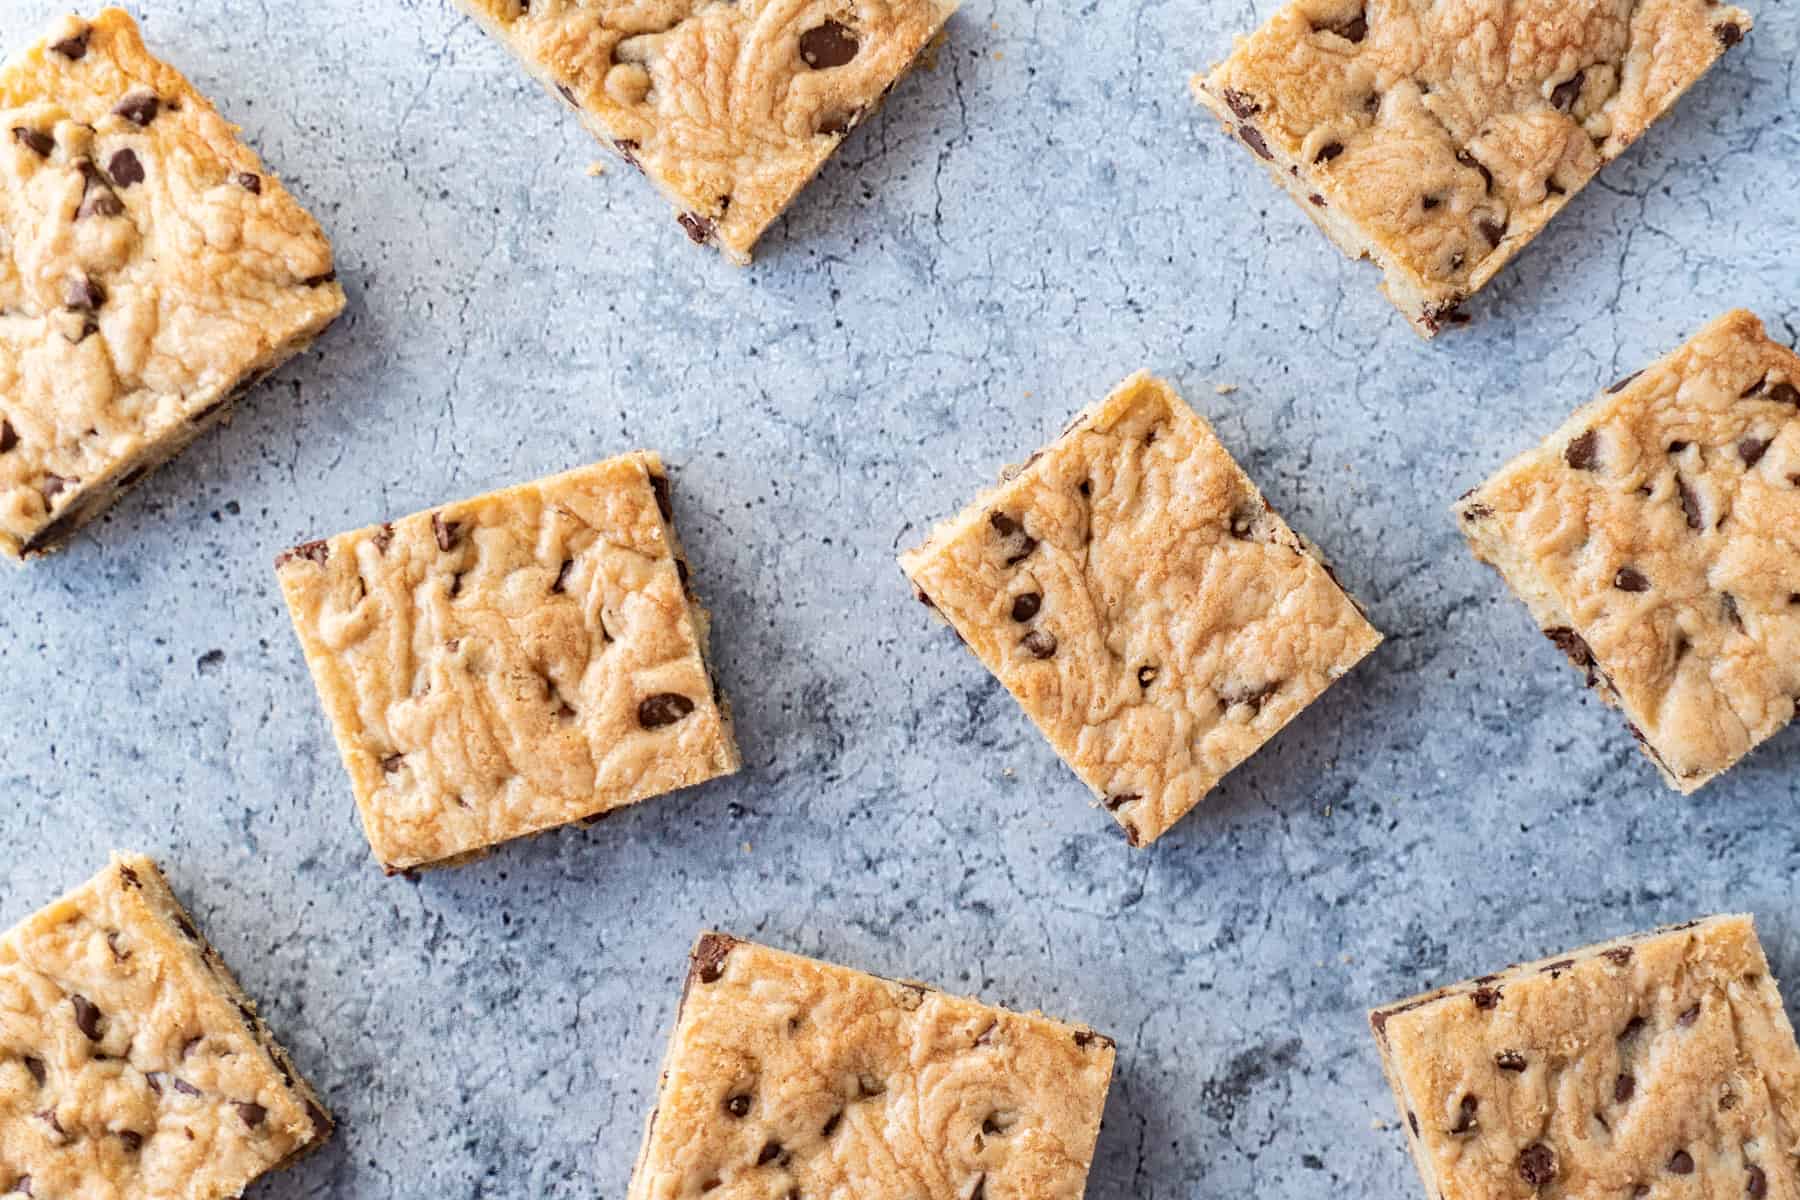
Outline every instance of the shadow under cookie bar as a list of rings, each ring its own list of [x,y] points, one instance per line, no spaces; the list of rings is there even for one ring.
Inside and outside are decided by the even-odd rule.
[[[1369,1017],[1426,1193],[1449,1200],[1513,1200],[1534,1194],[1638,1197],[1692,1194],[1753,1199],[1794,1194],[1800,1180],[1790,1149],[1791,1115],[1800,1101],[1800,1052],[1750,917],[1722,916],[1599,945],[1443,989],[1376,1010]]]
[[[754,244],[856,126],[868,117],[939,36],[957,0],[894,0],[878,5],[680,4],[648,21],[642,7],[619,0],[456,0],[457,4],[579,115],[584,126],[628,165],[644,173],[677,210],[679,224],[690,241],[715,245],[733,262],[747,264]]]
[[[1273,512],[1206,423],[1165,383],[1140,372],[1076,418],[1062,435],[899,560],[920,599],[946,622],[1011,693],[1054,748],[1119,822],[1133,846],[1155,841],[1382,640],[1312,546]]]
[[[285,551],[275,566],[293,623],[344,762],[374,854],[388,872],[463,862],[504,841],[603,816],[614,809],[738,770],[730,716],[708,669],[709,616],[693,592],[687,560],[675,532],[666,471],[655,453],[638,452]]]
[[[141,855],[116,854],[106,871],[8,931],[0,941],[0,992],[10,997],[0,1039],[0,1194],[39,1197],[112,1194],[207,1200],[237,1196],[260,1175],[287,1166],[322,1145],[332,1130],[332,1120],[223,962],[173,895],[155,864]]]
[[[706,1194],[728,1200],[773,1196],[918,1196],[936,1200],[1024,1196],[1045,1200],[1080,1200],[1092,1160],[1116,1054],[1113,1040],[1086,1028],[993,1007],[918,983],[893,981],[710,932],[700,936],[694,950],[627,1200]]]
[[[90,22],[64,17],[40,43],[9,60],[0,71],[0,224],[12,236],[0,244],[13,269],[0,271],[0,553],[19,560],[48,552],[229,412],[237,396],[311,343],[343,309],[345,298],[333,275],[331,250],[318,226],[186,78],[148,53],[130,16],[110,8]]]
[[[1413,0],[1295,0],[1237,45],[1229,59],[1192,81],[1193,95],[1245,146],[1346,255],[1372,259],[1384,272],[1383,292],[1425,338],[1470,319],[1462,305],[1500,272],[1601,169],[1635,143],[1753,25],[1748,12],[1713,0],[1662,0],[1654,5],[1590,0],[1553,5],[1488,6]]]
[[[1800,355],[1768,338],[1759,319],[1741,309],[1714,321],[1676,352],[1613,386],[1575,414],[1539,447],[1515,459],[1455,505],[1457,520],[1476,557],[1496,568],[1543,631],[1606,703],[1623,710],[1634,737],[1670,785],[1688,794],[1723,772],[1792,721],[1800,691]]]

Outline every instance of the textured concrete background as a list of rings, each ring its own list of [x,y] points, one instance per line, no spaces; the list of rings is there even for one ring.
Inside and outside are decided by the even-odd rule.
[[[1361,1014],[1367,1005],[1538,953],[1714,909],[1757,911],[1778,966],[1800,981],[1796,732],[1689,801],[1663,789],[1628,738],[1460,544],[1445,505],[1591,394],[1737,303],[1792,340],[1800,326],[1800,16],[1791,0],[1762,0],[1758,31],[1477,301],[1478,326],[1425,346],[1377,294],[1373,270],[1343,261],[1189,101],[1184,83],[1277,4],[970,0],[937,67],[899,87],[740,272],[686,243],[661,201],[631,172],[583,173],[600,154],[570,118],[443,1],[136,0],[151,39],[232,117],[333,234],[352,307],[324,342],[59,557],[1,577],[0,912],[8,922],[92,873],[115,844],[155,853],[343,1121],[326,1152],[257,1192],[273,1197],[612,1197],[623,1195],[691,938],[703,926],[1088,1022],[1119,1036],[1121,1056],[1090,1197],[1410,1197],[1418,1194]],[[279,547],[639,446],[663,451],[746,754],[742,776],[410,883],[374,869],[269,567]],[[1206,414],[1290,521],[1322,543],[1391,640],[1155,848],[1134,853],[976,662],[914,604],[891,556],[1133,368],[1167,373]],[[17,47],[67,0],[3,0],[0,43]]]

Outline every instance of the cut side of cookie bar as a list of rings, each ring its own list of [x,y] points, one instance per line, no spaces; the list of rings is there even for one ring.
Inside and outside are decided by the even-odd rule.
[[[618,0],[456,0],[459,5],[574,109],[592,134],[652,181],[677,209],[679,224],[694,243],[715,245],[734,262],[748,263],[753,245],[856,126],[868,117],[938,35],[957,6],[954,0],[807,0],[801,3],[749,0],[672,0],[648,5]]]
[[[213,948],[206,943],[151,859],[118,853],[106,871],[0,936],[0,1195],[38,1198],[101,1196],[146,1200],[217,1200],[237,1196],[254,1180],[317,1149],[331,1133],[331,1119]]]
[[[1347,256],[1373,259],[1385,272],[1384,292],[1423,336],[1469,320],[1462,304],[1490,281],[1607,164],[1627,149],[1752,28],[1749,13],[1716,0],[1545,0],[1502,6],[1409,0],[1297,0],[1281,10],[1208,75],[1193,79],[1193,93],[1261,162]]]
[[[1142,372],[1077,417],[1062,437],[899,560],[921,600],[945,619],[1022,706],[1053,746],[1117,819],[1133,846],[1153,842],[1382,640],[1310,545],[1273,512],[1206,423],[1165,383]]]
[[[692,591],[686,558],[674,531],[666,471],[655,453],[640,452],[288,550],[276,568],[300,642],[338,743],[374,854],[390,872],[462,861],[500,842],[580,820],[738,770],[729,710],[719,699],[705,659],[710,619]]]
[[[1608,389],[1538,447],[1514,460],[1455,506],[1459,523],[1477,558],[1496,567],[1544,632],[1606,702],[1623,710],[1641,747],[1673,787],[1691,793],[1791,722],[1800,692],[1800,356],[1768,338],[1758,318],[1740,309],[1710,324],[1682,349]]]
[[[0,67],[0,552],[17,559],[48,552],[204,430],[224,418],[241,392],[310,344],[342,310],[346,299],[335,279],[331,249],[319,227],[187,79],[148,53],[130,16],[110,8],[91,22],[65,17],[44,40]]]
[[[1800,1195],[1793,1131],[1800,1126],[1800,1051],[1750,917],[1724,916],[1594,947],[1433,992],[1371,1013],[1371,1021],[1425,1189],[1431,1200],[1521,1200],[1533,1196],[1616,1196],[1638,1200],[1699,1196],[1752,1200]]]
[[[962,1200],[1015,1197],[1037,1200],[1080,1200],[1091,1165],[1116,1054],[1113,1041],[1089,1029],[1000,1009],[916,983],[895,982],[708,932],[695,945],[652,1116],[628,1195],[629,1200],[663,1200],[704,1194],[722,1200],[847,1196]]]

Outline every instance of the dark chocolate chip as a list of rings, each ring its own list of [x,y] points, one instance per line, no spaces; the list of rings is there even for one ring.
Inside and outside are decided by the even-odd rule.
[[[752,1099],[749,1095],[740,1093],[728,1097],[725,1101],[723,1107],[728,1114],[735,1118],[742,1118],[747,1115],[752,1105]]]
[[[282,552],[277,558],[277,566],[283,565],[296,559],[305,559],[321,566],[328,562],[330,551],[327,542],[323,540],[315,540],[304,543]]]
[[[1641,376],[1644,372],[1640,371],[1622,378],[1606,389],[1607,394],[1615,395],[1623,391]]]
[[[651,474],[649,478],[660,515],[665,522],[672,521],[672,506],[669,480],[666,476],[658,474]]]
[[[1315,27],[1315,29],[1322,28],[1355,44],[1361,44],[1368,34],[1368,24],[1365,10],[1347,22],[1335,26]]]
[[[1472,1095],[1465,1095],[1460,1104],[1459,1119],[1449,1132],[1456,1135],[1463,1135],[1475,1132],[1479,1127],[1478,1117],[1479,1099]]]
[[[646,698],[639,703],[637,715],[639,724],[646,729],[670,725],[684,718],[695,710],[694,701],[679,693],[660,693]]]
[[[128,1129],[116,1132],[127,1153],[135,1153],[142,1149],[143,1136],[139,1133]]]
[[[799,39],[799,53],[806,65],[816,71],[847,65],[857,56],[859,43],[853,31],[838,21],[828,20],[802,33]]]
[[[1021,645],[1036,658],[1041,660],[1051,658],[1057,650],[1057,640],[1054,635],[1042,630],[1032,630],[1022,638]]]
[[[1132,793],[1121,793],[1107,796],[1103,802],[1105,808],[1109,811],[1116,811],[1128,804],[1137,802],[1143,798],[1140,794]]]
[[[1487,190],[1491,191],[1493,184],[1493,176],[1491,171],[1475,158],[1471,152],[1465,149],[1458,152],[1456,157],[1459,164],[1467,168],[1478,171],[1482,176]]]
[[[679,214],[677,220],[692,241],[697,244],[704,244],[711,240],[715,232],[715,224],[711,219],[694,212],[684,212]]]
[[[1039,593],[1032,592],[1019,594],[1014,600],[1011,609],[1012,619],[1016,622],[1027,622],[1036,617],[1041,608],[1042,598]]]
[[[1148,665],[1138,668],[1137,679],[1141,687],[1147,687],[1156,680],[1159,673],[1158,668]]]
[[[15,127],[11,130],[14,139],[41,157],[48,158],[54,151],[56,143],[50,135],[23,127]]]
[[[1241,120],[1247,120],[1261,110],[1261,105],[1248,95],[1227,87],[1222,94],[1225,102],[1230,110]]]
[[[1569,467],[1578,470],[1595,470],[1598,460],[1598,432],[1590,429],[1572,440],[1565,449],[1564,458]]]
[[[1679,1150],[1672,1156],[1667,1165],[1670,1172],[1679,1175],[1689,1175],[1694,1172],[1696,1163],[1690,1153],[1685,1150]]]
[[[250,172],[239,172],[232,177],[235,184],[251,194],[260,195],[262,191],[262,179],[260,175]]]
[[[45,1064],[38,1058],[31,1056],[25,1056],[23,1060],[26,1069],[40,1087],[45,1084],[47,1077],[47,1070]]]
[[[1769,397],[1771,401],[1781,403],[1800,408],[1800,388],[1796,388],[1793,384],[1784,382],[1776,385],[1770,390]]]
[[[1692,1027],[1697,1021],[1701,1013],[1701,1007],[1698,1003],[1679,1015],[1678,1022],[1679,1027],[1686,1028]]]
[[[1767,1193],[1767,1177],[1765,1172],[1760,1166],[1750,1165],[1747,1170],[1746,1193],[1752,1200],[1763,1200]]]
[[[1506,223],[1488,218],[1483,218],[1477,221],[1477,228],[1492,246],[1497,248],[1504,239],[1507,229]]]
[[[551,593],[558,594],[563,593],[574,564],[572,559],[564,559],[550,588]]]
[[[1221,702],[1228,708],[1242,705],[1250,708],[1253,713],[1260,713],[1267,701],[1279,691],[1283,682],[1278,680],[1266,684],[1237,691],[1228,691],[1219,693]]]
[[[147,175],[137,154],[131,148],[122,148],[113,154],[107,165],[107,173],[114,185],[121,188],[128,188],[144,181]]]
[[[444,521],[441,513],[433,513],[431,522],[435,540],[440,551],[447,552],[454,548],[460,540],[461,522]]]
[[[1542,1189],[1556,1178],[1558,1167],[1555,1152],[1543,1143],[1533,1143],[1525,1148],[1518,1157],[1517,1167],[1520,1177],[1535,1189]]]
[[[96,311],[105,303],[106,293],[100,285],[85,275],[78,274],[70,279],[65,289],[64,302],[66,307],[79,311]]]
[[[384,555],[391,545],[394,534],[391,523],[385,523],[371,536],[371,541],[380,554]]]
[[[1612,948],[1604,952],[1602,956],[1616,965],[1622,967],[1628,964],[1634,956],[1634,949],[1629,946]]]
[[[840,1125],[844,1111],[840,1109],[832,1114],[821,1128],[821,1136],[828,1138],[832,1136]]]
[[[1315,165],[1333,161],[1343,153],[1346,147],[1340,142],[1333,141],[1321,148],[1314,158]]]
[[[1426,195],[1421,199],[1422,208],[1426,211],[1431,211],[1441,206],[1442,201],[1440,197],[1432,195]]]
[[[1739,455],[1747,469],[1753,468],[1761,461],[1770,445],[1770,441],[1748,437],[1739,441],[1736,448]]]
[[[71,1001],[78,1030],[91,1041],[99,1041],[101,1036],[99,1025],[102,1017],[100,1010],[81,994],[71,994]]]
[[[1558,110],[1566,113],[1571,111],[1582,92],[1586,71],[1578,71],[1573,77],[1554,88],[1551,97],[1551,103]]]
[[[19,439],[9,422],[0,418],[0,453],[7,453],[17,446]]]
[[[1502,998],[1502,993],[1498,988],[1482,987],[1472,993],[1471,998],[1476,1008],[1485,1011],[1490,1011],[1496,1008]]]
[[[91,30],[85,28],[78,33],[54,43],[49,47],[51,51],[71,60],[81,60],[87,52]]]
[[[1321,207],[1328,207],[1327,201],[1322,195],[1315,193],[1309,196],[1309,200],[1314,206]]]
[[[1677,475],[1677,484],[1679,499],[1686,523],[1690,529],[1699,530],[1703,527],[1703,516],[1699,498],[1685,478]]]
[[[621,139],[613,141],[613,146],[627,164],[641,171],[643,166],[635,156],[635,151],[641,148],[639,142],[629,139]]]
[[[1745,630],[1739,605],[1735,596],[1730,593],[1721,593],[1722,609],[1728,622],[1741,633]]]
[[[85,219],[93,217],[110,218],[122,215],[125,211],[123,203],[106,185],[102,184],[89,189],[77,210],[76,219]]]
[[[1250,124],[1241,124],[1238,130],[1240,138],[1256,153],[1264,159],[1272,161],[1274,157],[1261,133]]]
[[[202,1095],[201,1090],[179,1077],[174,1077],[170,1080],[175,1092],[192,1097],[198,1097]],[[193,1045],[192,1041],[187,1044]],[[184,1052],[183,1058],[187,1057]]]
[[[1563,960],[1540,968],[1540,974],[1549,974],[1553,980],[1559,978],[1561,974],[1571,969],[1576,965],[1574,960]]]
[[[1644,574],[1633,566],[1621,567],[1615,576],[1613,584],[1616,589],[1630,593],[1642,593],[1649,590],[1650,582]]]
[[[113,113],[142,127],[148,126],[157,116],[160,110],[160,99],[152,92],[138,92],[127,96],[114,107]]]
[[[1752,398],[1761,393],[1767,385],[1767,378],[1766,374],[1740,393],[1739,399],[1747,399]]]
[[[381,767],[384,773],[391,774],[397,772],[404,763],[404,753],[394,753],[383,757],[380,762]]]
[[[338,279],[335,269],[320,274],[304,278],[300,281],[302,286],[311,287],[320,287],[334,282]]]
[[[1727,49],[1733,48],[1742,42],[1744,35],[1742,28],[1734,22],[1724,22],[1715,29],[1715,35],[1722,46]]]
[[[53,473],[48,473],[40,490],[45,500],[47,501],[80,482],[77,478],[66,477]]]
[[[1409,1126],[1414,1136],[1420,1135],[1420,1124],[1415,1112],[1408,1111],[1407,1116]]]
[[[267,1118],[267,1109],[255,1102],[235,1102],[234,1106],[240,1117],[247,1126],[254,1129],[262,1125]]]
[[[1614,1096],[1615,1102],[1622,1104],[1631,1100],[1635,1093],[1635,1077],[1629,1073],[1622,1073],[1615,1079]]]

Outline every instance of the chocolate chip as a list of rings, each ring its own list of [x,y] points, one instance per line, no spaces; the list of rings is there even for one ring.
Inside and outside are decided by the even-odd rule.
[[[1227,708],[1241,706],[1248,706],[1253,713],[1259,714],[1268,700],[1280,690],[1282,683],[1280,680],[1236,691],[1224,691],[1219,693],[1221,701]]]
[[[114,107],[113,113],[142,127],[148,126],[156,117],[160,110],[160,99],[152,92],[138,92],[127,96]]]
[[[1569,627],[1555,627],[1544,631],[1546,636],[1560,649],[1574,666],[1589,673],[1591,686],[1593,670],[1595,661],[1591,649],[1582,637]]]
[[[1715,29],[1715,35],[1722,46],[1727,49],[1735,47],[1743,40],[1744,34],[1742,28],[1734,22],[1724,22]]]
[[[1441,198],[1433,195],[1427,195],[1422,198],[1421,202],[1422,206],[1425,211],[1431,211],[1441,206]]]
[[[93,217],[110,218],[122,215],[125,210],[123,202],[102,182],[97,186],[91,187],[78,207],[76,215],[77,219],[85,219]]]
[[[649,478],[659,513],[665,522],[672,520],[672,507],[669,481],[666,476],[658,474],[650,474]]]
[[[844,1111],[840,1109],[832,1114],[821,1128],[821,1136],[828,1138],[832,1136],[840,1125]]]
[[[1621,567],[1615,576],[1613,584],[1616,589],[1630,593],[1642,593],[1649,590],[1650,582],[1644,574],[1633,566]]]
[[[1052,657],[1057,649],[1057,640],[1054,635],[1042,630],[1032,630],[1024,636],[1020,644],[1037,659],[1043,660]]]
[[[773,1162],[782,1155],[782,1146],[778,1141],[770,1140],[765,1143],[759,1152],[755,1164],[760,1167]]]
[[[1551,96],[1551,103],[1558,110],[1566,113],[1571,111],[1581,94],[1585,78],[1585,71],[1579,71],[1571,78],[1553,89]]]
[[[70,279],[65,290],[64,300],[65,306],[73,310],[90,312],[98,310],[106,301],[106,294],[103,288],[86,275],[78,274]]]
[[[71,994],[71,1001],[78,1029],[91,1041],[99,1041],[101,1036],[99,1026],[102,1015],[99,1009],[83,996],[79,994]]]
[[[71,60],[81,60],[87,52],[91,30],[84,28],[81,32],[54,43],[49,47],[51,51]]]
[[[574,564],[572,559],[564,559],[549,590],[554,594],[560,594],[565,591],[566,585]]]
[[[1315,31],[1322,30],[1333,33],[1355,44],[1360,44],[1365,40],[1368,30],[1366,9],[1347,22],[1333,26],[1315,26]]]
[[[1472,1095],[1465,1095],[1460,1104],[1459,1119],[1449,1132],[1456,1135],[1462,1135],[1475,1132],[1479,1127],[1477,1116],[1479,1105],[1479,1099]]]
[[[56,143],[50,135],[23,127],[15,127],[11,130],[14,139],[41,157],[47,158],[53,153]]]
[[[641,163],[635,156],[635,151],[641,148],[639,142],[629,139],[620,139],[613,142],[614,148],[628,165],[642,171]]]
[[[108,161],[107,173],[115,187],[128,188],[144,181],[146,176],[143,166],[135,151],[129,148],[123,148],[114,153]]]
[[[40,490],[45,500],[48,501],[79,482],[77,478],[66,477],[53,473],[48,473]]]
[[[1541,1189],[1553,1181],[1557,1174],[1557,1159],[1553,1150],[1542,1143],[1533,1143],[1525,1148],[1518,1157],[1517,1167],[1520,1177],[1535,1189]]]
[[[1414,1136],[1420,1135],[1420,1125],[1416,1113],[1408,1110],[1407,1116],[1410,1129]]]
[[[670,725],[684,718],[695,710],[694,701],[679,693],[661,693],[645,698],[638,706],[637,716],[639,724],[647,729]]]
[[[304,278],[300,281],[302,286],[311,287],[317,287],[326,285],[337,281],[337,274],[335,269],[324,273]]]
[[[1639,371],[1620,379],[1605,390],[1608,395],[1615,395],[1623,391],[1641,376],[1643,372]]]
[[[1616,965],[1622,967],[1628,964],[1634,956],[1634,949],[1628,946],[1612,948],[1604,952],[1602,956]]]
[[[1800,408],[1800,388],[1796,388],[1793,383],[1783,383],[1775,385],[1771,390],[1769,396],[1770,400],[1777,403],[1781,403]]]
[[[1238,130],[1239,137],[1257,154],[1264,159],[1272,161],[1274,157],[1261,133],[1253,127],[1247,124],[1241,124]]]
[[[1630,1073],[1622,1073],[1615,1079],[1614,1096],[1615,1102],[1622,1104],[1630,1101],[1635,1093],[1635,1079]]]
[[[394,534],[391,523],[385,523],[371,536],[371,541],[381,555],[385,555],[391,545]]]
[[[1142,795],[1134,793],[1122,793],[1107,796],[1103,802],[1104,807],[1109,811],[1115,812],[1124,806],[1142,800]]]
[[[828,20],[806,31],[799,37],[799,53],[807,66],[816,70],[830,69],[848,64],[858,54],[859,44],[854,32],[836,20]]]
[[[234,183],[251,194],[260,195],[262,191],[262,179],[260,175],[250,172],[239,172],[232,177]]]
[[[176,1092],[191,1097],[198,1097],[202,1095],[201,1090],[179,1077],[172,1077],[171,1082],[172,1086]]]
[[[1763,1200],[1767,1192],[1767,1177],[1765,1171],[1758,1166],[1752,1165],[1747,1169],[1746,1193],[1753,1200]]]
[[[1730,593],[1722,593],[1721,599],[1723,612],[1728,622],[1740,632],[1745,630],[1739,605],[1734,595]]]
[[[405,755],[397,752],[384,756],[379,762],[384,773],[391,774],[397,772],[403,764]]]
[[[436,543],[441,552],[448,552],[456,546],[460,539],[461,522],[445,521],[440,513],[433,513],[431,523]]]
[[[19,439],[9,422],[0,418],[0,453],[7,453],[17,446]]]
[[[1157,679],[1159,673],[1158,668],[1146,665],[1138,669],[1137,680],[1141,687],[1147,687]]]
[[[1309,201],[1314,205],[1318,207],[1328,207],[1327,201],[1322,195],[1315,193],[1309,196]]]
[[[143,1136],[135,1131],[124,1130],[116,1132],[127,1153],[135,1153],[142,1149]]]
[[[1739,441],[1736,448],[1739,455],[1747,469],[1753,468],[1761,461],[1770,445],[1770,441],[1748,437]]]
[[[1559,978],[1561,974],[1571,969],[1576,965],[1574,960],[1563,960],[1540,968],[1540,974],[1549,974],[1553,980]]]
[[[728,1097],[724,1103],[724,1109],[731,1116],[735,1118],[742,1118],[747,1115],[752,1105],[752,1099],[749,1095],[740,1093]]]
[[[283,551],[276,560],[278,566],[284,565],[296,559],[305,559],[321,566],[328,562],[330,551],[327,542],[323,540],[313,540]]]
[[[1680,1150],[1675,1153],[1668,1162],[1667,1169],[1672,1173],[1679,1175],[1691,1175],[1695,1169],[1695,1162],[1690,1153],[1685,1150]]]
[[[196,942],[200,940],[198,932],[185,914],[178,913],[175,918],[177,926],[188,939]],[[194,1043],[190,1042],[190,1046]]]
[[[1477,221],[1477,228],[1492,246],[1497,248],[1503,240],[1506,234],[1507,227],[1506,223],[1489,218],[1483,218]]]
[[[1478,160],[1474,156],[1471,152],[1465,149],[1458,152],[1456,158],[1458,163],[1464,167],[1478,171],[1482,175],[1486,189],[1491,192],[1493,184],[1493,176],[1490,170]]]
[[[1697,1021],[1701,1013],[1701,1007],[1698,1003],[1679,1015],[1678,1022],[1679,1027],[1686,1028],[1692,1027]]]
[[[1767,376],[1764,375],[1742,392],[1739,397],[1741,399],[1746,399],[1754,397],[1763,391],[1767,384]]]
[[[23,1062],[26,1069],[39,1087],[43,1086],[47,1079],[47,1070],[45,1064],[38,1058],[31,1056],[25,1056]]]
[[[1027,622],[1033,619],[1039,612],[1041,608],[1042,596],[1038,593],[1021,593],[1014,599],[1011,609],[1012,619],[1016,622]]]
[[[1565,448],[1564,457],[1568,466],[1577,470],[1595,470],[1598,459],[1598,432],[1590,429],[1572,440]]]
[[[1677,485],[1680,504],[1688,527],[1693,530],[1700,530],[1703,526],[1703,517],[1699,498],[1685,478],[1677,475]]]
[[[1685,451],[1691,443],[1684,440],[1677,439],[1670,442],[1667,447],[1667,452],[1672,455],[1677,455]]]
[[[715,234],[715,225],[712,220],[694,212],[683,212],[677,218],[678,222],[686,232],[691,241],[697,244],[706,244]]]
[[[1321,148],[1314,158],[1315,165],[1333,161],[1343,153],[1346,147],[1340,142],[1333,141]]]
[[[1223,92],[1223,99],[1230,110],[1241,120],[1247,120],[1261,110],[1261,105],[1248,95],[1227,87]]]
[[[1472,993],[1472,1001],[1478,1010],[1489,1011],[1495,1009],[1502,998],[1502,992],[1497,988],[1481,987]]]
[[[254,1129],[262,1125],[267,1116],[267,1109],[254,1102],[234,1102],[234,1106],[240,1117],[247,1126]]]

